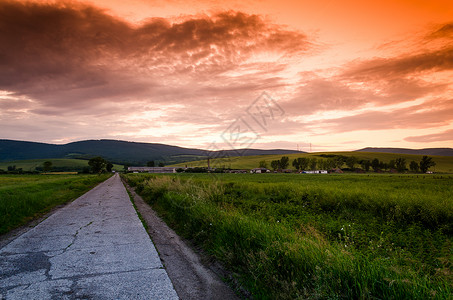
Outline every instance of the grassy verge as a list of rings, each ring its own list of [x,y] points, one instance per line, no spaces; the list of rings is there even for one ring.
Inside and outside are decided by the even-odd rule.
[[[20,226],[55,207],[78,197],[89,190],[97,184],[105,180],[112,175],[57,175],[0,175],[0,234],[6,233],[12,229]]]
[[[147,223],[143,217],[138,209],[134,199],[134,197],[131,193],[128,188],[125,187],[128,194],[130,200],[141,222],[147,233],[149,228]]]
[[[126,176],[129,182],[164,218],[178,233],[193,240],[239,275],[240,279],[257,299],[327,298],[450,299],[452,290],[452,257],[453,211],[452,178],[401,176],[366,176],[354,175],[332,176],[313,176],[266,174],[256,175],[218,175],[215,180],[205,173],[190,177],[183,174],[158,176],[152,175],[131,174]]]

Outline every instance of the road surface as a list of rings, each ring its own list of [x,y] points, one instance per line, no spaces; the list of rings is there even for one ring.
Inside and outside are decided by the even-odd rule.
[[[35,227],[14,240],[0,250],[0,299],[179,299],[163,266],[155,248],[141,222],[118,175],[117,174],[87,193],[53,214]]]

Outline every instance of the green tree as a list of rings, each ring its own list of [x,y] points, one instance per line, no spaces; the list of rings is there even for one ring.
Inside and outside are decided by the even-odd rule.
[[[90,166],[93,173],[101,173],[104,169],[106,167],[107,163],[102,157],[94,157],[89,160],[88,165]]]
[[[317,164],[317,159],[315,158],[310,158],[309,165],[311,170],[316,170]]]
[[[259,168],[267,168],[267,162],[264,160],[263,160],[259,162]]]
[[[397,158],[395,161],[396,168],[398,172],[404,172],[406,169],[406,162],[405,158]]]
[[[423,156],[421,161],[420,162],[420,168],[421,172],[426,173],[430,167],[435,166],[436,164],[432,159],[432,158],[427,156]]]
[[[344,157],[340,156],[335,156],[333,159],[334,164],[334,168],[341,168],[343,166],[344,162]]]
[[[378,167],[380,167],[380,163],[379,159],[376,158],[372,160],[371,165],[371,166],[375,172],[378,172],[380,168]]]
[[[362,160],[361,159],[360,164],[363,170],[365,170],[367,173],[370,169],[371,163],[369,160]]]
[[[164,162],[159,162],[158,166],[160,167],[164,167],[165,166]]]
[[[299,162],[297,158],[293,160],[292,165],[296,170],[299,170],[300,168]]]
[[[413,161],[411,161],[409,165],[410,170],[413,172],[418,172],[419,170],[419,164],[417,162]]]
[[[301,170],[306,170],[308,167],[309,163],[309,159],[306,157],[301,157],[303,158],[298,158],[299,166]]]
[[[280,164],[279,160],[274,160],[272,161],[271,162],[271,166],[274,171],[278,169]]]
[[[52,162],[50,161],[45,161],[43,164],[43,171],[46,172],[50,171],[52,168]]]
[[[107,162],[106,167],[107,172],[112,172],[113,164],[111,162]]]
[[[396,165],[395,160],[390,160],[389,164],[388,165],[389,169],[396,169]]]
[[[148,161],[147,163],[147,167],[154,167],[155,165],[155,163],[153,159],[152,161]]]
[[[352,170],[354,170],[355,165],[356,165],[358,160],[357,159],[355,156],[349,156],[346,160],[346,165]]]
[[[325,166],[327,170],[329,170],[334,169],[336,164],[336,160],[332,158],[330,158],[326,160],[326,162]]]
[[[283,169],[287,169],[289,165],[289,157],[285,156],[283,156],[280,160],[280,168]]]
[[[326,167],[325,168],[326,164],[326,160],[322,159],[319,159],[317,162],[318,168],[322,170],[324,170]]]

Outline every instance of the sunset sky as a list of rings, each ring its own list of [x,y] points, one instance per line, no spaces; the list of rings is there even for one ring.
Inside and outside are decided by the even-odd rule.
[[[369,146],[378,147],[430,148],[453,146],[453,0],[342,0],[297,1],[273,0],[240,1],[188,0],[167,0],[19,1],[0,0],[0,139],[24,140],[59,144],[88,139],[117,139],[130,141],[164,143],[186,147],[209,148],[212,143],[223,149],[241,146],[266,149],[277,148],[308,150],[311,142],[313,151],[353,150]],[[250,114],[261,100],[273,106],[273,115],[269,114],[264,126]],[[254,136],[250,143],[230,143],[224,138],[239,127],[241,134]]]

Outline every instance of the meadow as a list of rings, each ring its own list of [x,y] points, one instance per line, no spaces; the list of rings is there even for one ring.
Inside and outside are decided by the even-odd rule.
[[[0,234],[4,234],[12,229],[25,224],[31,220],[47,212],[54,207],[75,199],[89,190],[99,183],[107,179],[111,174],[103,175],[0,175]]]
[[[295,158],[304,157],[322,159],[326,159],[326,156],[341,155],[346,157],[353,156],[360,160],[372,160],[375,158],[387,163],[398,158],[405,158],[408,166],[411,161],[419,162],[424,155],[402,154],[387,153],[365,152],[316,152],[314,153],[306,153],[288,154],[290,164],[288,168],[294,169],[291,163]],[[257,168],[262,160],[267,163],[269,169],[271,161],[280,159],[283,155],[279,155],[240,156],[218,158],[211,160],[211,167],[229,168],[236,169],[248,169]],[[429,170],[438,173],[453,173],[453,156],[433,156],[429,155],[437,165]],[[175,164],[171,166],[180,167],[207,167],[207,159]]]
[[[451,299],[453,250],[452,246],[453,224],[453,177],[429,175],[340,174],[319,175],[297,174],[178,174],[168,175],[142,174],[126,174],[125,178],[179,234],[189,239],[224,264],[257,299],[327,298],[332,299]]]

